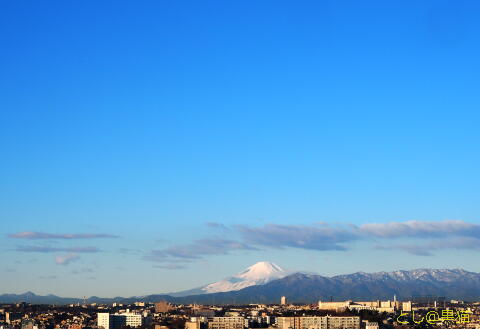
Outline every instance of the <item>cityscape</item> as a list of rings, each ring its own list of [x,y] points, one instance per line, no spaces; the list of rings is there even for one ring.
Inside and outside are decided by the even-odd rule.
[[[37,296],[32,293],[21,295],[1,295],[0,299],[36,300],[37,303],[19,302],[5,303],[1,305],[0,329],[56,329],[118,329],[133,328],[156,329],[234,329],[257,328],[300,329],[356,329],[433,328],[465,328],[478,329],[480,325],[480,301],[476,299],[464,300],[450,299],[445,296],[429,295],[413,295],[409,298],[401,299],[395,294],[388,300],[370,298],[369,300],[338,300],[338,296],[325,297],[314,303],[302,303],[298,301],[310,294],[306,291],[297,295],[292,291],[299,288],[290,286],[283,287],[277,283],[283,279],[289,279],[296,274],[286,272],[276,264],[263,261],[255,264],[234,276],[196,289],[174,293],[170,296],[162,295],[153,295],[140,297],[104,299],[97,297],[78,299],[49,296]],[[413,281],[428,285],[435,281],[436,291],[444,291],[451,296],[458,295],[455,279],[450,271],[419,270],[380,274],[384,282],[388,276],[401,275],[403,280],[409,275],[414,276]],[[286,293],[279,297],[276,303],[271,299],[266,303],[252,302],[267,298],[258,289],[264,287],[274,283],[275,293]],[[257,289],[249,294],[251,302],[247,303],[239,294],[232,298],[227,293],[244,292],[253,288]],[[460,270],[460,286],[465,287],[467,274]],[[471,290],[479,289],[480,273],[472,284]],[[442,280],[451,290],[442,290],[440,284]],[[204,305],[193,300],[205,300],[204,297],[209,297]],[[349,287],[350,294],[355,294],[357,287]],[[292,302],[288,296],[296,296],[298,302]],[[418,293],[426,291],[417,285]],[[168,302],[167,300],[182,300],[186,302]],[[392,285],[393,280],[388,280],[387,285]],[[383,284],[384,291],[390,290]],[[472,291],[478,297],[479,291]],[[197,292],[199,295],[188,295]]]
[[[480,329],[480,0],[2,0],[0,10],[0,329]]]
[[[431,296],[417,299],[417,301],[398,301],[395,296],[389,301],[320,301],[315,304],[291,304],[286,297],[282,296],[277,304],[219,305],[173,304],[163,301],[153,303],[140,301],[130,304],[114,303],[110,304],[82,303],[63,305],[32,305],[24,302],[2,306],[2,329],[15,328],[29,329],[46,328],[66,328],[70,329],[93,328],[105,329],[140,328],[166,329],[170,328],[201,329],[229,329],[262,328],[294,329],[301,328],[324,329],[351,329],[406,328],[410,327],[421,328],[479,328],[480,302],[467,302],[456,300],[447,300]]]

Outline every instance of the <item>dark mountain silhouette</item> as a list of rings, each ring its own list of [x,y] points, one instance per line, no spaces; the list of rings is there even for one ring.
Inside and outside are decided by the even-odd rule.
[[[301,303],[317,302],[319,300],[330,300],[331,295],[336,300],[392,300],[394,293],[399,300],[408,300],[415,296],[428,295],[442,296],[448,298],[466,300],[480,300],[480,273],[469,272],[461,269],[443,269],[439,270],[431,269],[416,269],[418,270],[369,273],[359,272],[351,274],[328,277],[313,274],[297,273],[260,285],[255,285],[235,291],[176,297],[163,294],[155,294],[147,296],[104,298],[94,296],[87,299],[87,303],[111,303],[115,302],[130,303],[137,301],[153,302],[164,300],[175,303],[230,304],[261,303],[278,303],[281,296],[286,296],[290,302]],[[84,302],[79,298],[66,298],[53,295],[39,296],[31,292],[19,295],[11,294],[0,295],[0,302],[7,303],[22,302],[52,304],[66,304]]]

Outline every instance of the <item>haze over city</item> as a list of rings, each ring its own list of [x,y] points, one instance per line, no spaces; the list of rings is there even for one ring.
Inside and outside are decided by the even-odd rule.
[[[480,273],[480,174],[479,140],[480,36],[479,4],[474,1],[374,1],[210,1],[204,2],[132,1],[71,1],[5,2],[0,5],[0,148],[1,152],[0,171],[0,294],[32,292],[70,297],[96,296],[107,297],[170,293],[197,288],[228,278],[259,262],[273,262],[288,273],[305,272],[329,276],[354,273],[422,269],[461,269]]]

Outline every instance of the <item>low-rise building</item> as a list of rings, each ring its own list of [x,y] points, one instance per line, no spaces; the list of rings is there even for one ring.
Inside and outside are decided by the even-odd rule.
[[[356,316],[314,316],[312,317],[277,317],[277,325],[279,329],[360,329],[360,317]]]
[[[245,325],[245,318],[237,316],[229,316],[227,317],[209,317],[207,320],[207,325],[208,329],[244,329]]]
[[[147,318],[145,318],[140,314],[132,312],[127,312],[123,313],[117,313],[113,314],[105,313],[97,313],[97,327],[105,329],[120,329],[124,327],[124,326],[128,326],[132,328],[141,327],[145,322],[149,322]]]

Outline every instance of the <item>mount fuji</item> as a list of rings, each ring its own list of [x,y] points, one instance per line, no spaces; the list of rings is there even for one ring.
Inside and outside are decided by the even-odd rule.
[[[213,283],[211,283],[201,287],[189,290],[168,294],[175,297],[177,297],[224,292],[237,291],[252,286],[263,285],[272,281],[286,277],[291,273],[283,269],[279,266],[271,262],[261,261],[249,267],[243,271],[235,275]]]
[[[410,300],[420,296],[443,296],[448,299],[457,299],[475,301],[480,300],[480,273],[471,272],[461,269],[430,269],[400,270],[392,272],[382,272],[370,273],[360,272],[330,277],[313,274],[287,272],[275,264],[267,262],[260,262],[231,277],[194,289],[171,294],[155,294],[143,296],[104,298],[93,296],[88,299],[89,303],[108,303],[119,302],[128,304],[136,301],[157,302],[162,300],[174,303],[192,303],[213,305],[230,304],[267,303],[278,303],[281,296],[286,296],[291,303],[311,303],[335,297],[335,300],[389,300],[394,294],[401,300]],[[52,295],[41,296],[28,292],[24,294],[6,294],[0,295],[0,303],[17,303],[22,301],[40,304],[69,304],[83,301],[78,298],[69,298]]]

